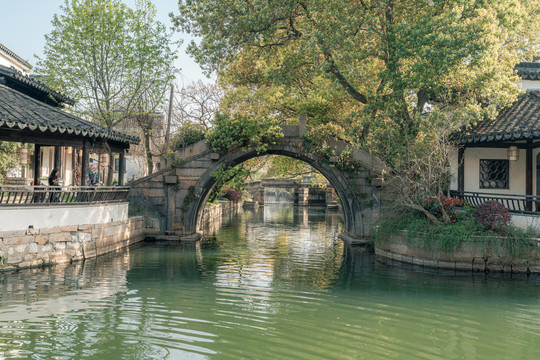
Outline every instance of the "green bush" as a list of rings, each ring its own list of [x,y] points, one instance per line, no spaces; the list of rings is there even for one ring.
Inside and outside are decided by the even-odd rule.
[[[510,225],[495,231],[486,229],[484,225],[471,216],[460,218],[453,224],[447,224],[443,223],[435,224],[419,213],[410,213],[404,216],[386,217],[379,222],[373,237],[375,244],[387,242],[393,234],[403,234],[408,246],[423,249],[430,249],[451,252],[459,249],[463,242],[477,242],[486,248],[505,248],[507,258],[527,258],[535,253],[531,239],[540,237],[538,231],[531,229],[523,230]]]
[[[206,134],[206,139],[208,144],[213,150],[224,154],[233,148],[245,146],[254,149],[259,153],[263,153],[267,148],[269,144],[275,144],[283,135],[281,128],[273,119],[265,118],[256,118],[252,116],[239,114],[217,114],[213,129]]]
[[[206,131],[204,127],[200,125],[191,123],[186,123],[181,125],[173,136],[172,141],[174,150],[182,149],[186,147],[196,143],[201,140],[204,140],[205,138]]]

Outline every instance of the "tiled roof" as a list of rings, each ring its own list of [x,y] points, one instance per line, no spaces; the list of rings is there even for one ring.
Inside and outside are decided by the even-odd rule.
[[[0,84],[0,129],[27,129],[36,132],[49,132],[59,136],[66,134],[88,138],[93,138],[116,141],[123,143],[139,144],[139,138],[132,136],[94,124],[67,113],[50,105],[44,103],[3,84]]]
[[[74,105],[74,101],[65,95],[51,89],[36,79],[24,75],[13,69],[0,65],[0,78],[4,78],[4,82],[22,92],[26,94],[55,106],[61,106],[63,102],[70,105]]]
[[[522,80],[540,80],[540,62],[522,62],[515,66],[516,71],[517,70],[518,74]]]
[[[480,122],[475,126],[461,133],[459,137],[461,143],[467,144],[485,142],[515,140],[540,139],[540,90],[529,90],[525,94],[521,95],[513,105],[501,111],[495,120],[487,120]]]
[[[32,69],[32,67],[28,62],[24,60],[6,47],[2,44],[0,42],[0,51],[1,49],[4,53],[17,61],[30,69]]]

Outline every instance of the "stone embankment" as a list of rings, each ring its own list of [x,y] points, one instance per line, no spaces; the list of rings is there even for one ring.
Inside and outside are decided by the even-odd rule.
[[[458,250],[446,252],[440,250],[419,248],[409,245],[405,235],[391,235],[388,240],[375,244],[375,254],[389,263],[395,262],[409,264],[422,267],[458,271],[488,272],[523,273],[540,273],[540,241],[531,244],[531,249],[527,253],[527,258],[513,258],[508,255],[503,240],[499,246],[489,246],[483,241],[473,241],[463,242]]]
[[[28,230],[0,232],[0,271],[12,270],[56,264],[69,263],[75,261],[92,258],[121,249],[144,239],[144,217],[130,217],[126,220],[100,224],[78,225],[38,229],[28,228]]]

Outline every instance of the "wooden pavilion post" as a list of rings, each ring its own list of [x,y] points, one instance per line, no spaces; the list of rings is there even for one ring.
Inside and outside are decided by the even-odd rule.
[[[125,159],[125,151],[123,148],[119,153],[119,160],[118,179],[118,184],[119,186],[123,186],[124,184],[124,179]]]
[[[81,186],[87,186],[88,184],[88,173],[89,159],[89,155],[88,140],[85,139],[83,142],[83,147],[81,167]]]
[[[461,198],[464,194],[464,174],[465,170],[464,157],[464,152],[465,148],[461,146],[458,150],[458,191]]]
[[[526,195],[533,195],[533,147],[532,140],[528,140],[526,150],[526,188]],[[532,208],[532,204],[529,200],[526,203],[526,210],[531,212]]]
[[[41,145],[35,143],[34,148],[34,186],[36,186],[40,185],[41,169]]]

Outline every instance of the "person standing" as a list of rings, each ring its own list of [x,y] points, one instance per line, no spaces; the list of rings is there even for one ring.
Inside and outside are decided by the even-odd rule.
[[[57,202],[59,199],[59,194],[58,190],[62,189],[58,186],[59,184],[59,173],[58,169],[54,168],[51,173],[48,179],[48,184],[52,191],[51,192],[49,199],[50,202]]]

